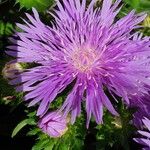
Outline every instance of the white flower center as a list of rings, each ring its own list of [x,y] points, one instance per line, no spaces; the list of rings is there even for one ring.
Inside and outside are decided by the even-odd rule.
[[[75,68],[82,72],[86,72],[91,71],[92,67],[93,67],[94,63],[97,59],[97,57],[96,52],[90,49],[88,50],[78,50],[73,53],[72,58],[73,64]]]

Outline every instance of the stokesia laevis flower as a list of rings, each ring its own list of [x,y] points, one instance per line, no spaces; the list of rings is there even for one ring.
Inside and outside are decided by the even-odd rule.
[[[142,121],[143,122],[145,126],[149,131],[143,131],[139,130],[138,133],[139,133],[144,137],[142,138],[134,138],[134,139],[136,142],[146,146],[146,147],[142,149],[144,150],[150,150],[150,120],[146,118],[142,119]]]
[[[65,116],[57,112],[51,112],[49,113],[40,120],[38,125],[40,129],[41,127],[42,131],[52,137],[55,137],[56,138],[61,136],[68,130],[67,125],[67,118],[65,118]]]
[[[145,14],[138,14],[136,15],[134,10],[119,20],[115,19],[121,8],[119,5],[122,0],[117,0],[113,5],[112,0],[103,0],[102,9],[98,8],[94,9],[94,5],[97,0],[92,0],[88,7],[86,7],[86,0],[63,0],[63,6],[58,0],[57,3],[58,8],[54,13],[50,13],[55,19],[55,24],[52,23],[52,27],[43,24],[40,20],[37,11],[33,8],[34,17],[28,14],[27,16],[31,23],[24,20],[25,24],[17,24],[24,32],[15,33],[19,38],[10,39],[17,45],[9,46],[8,54],[16,57],[17,62],[37,63],[39,66],[28,69],[9,83],[17,86],[19,84],[16,89],[20,91],[28,92],[25,97],[25,100],[31,101],[29,107],[39,103],[37,115],[43,115],[48,109],[50,104],[55,98],[61,92],[71,83],[75,80],[75,84],[60,110],[66,114],[71,113],[71,122],[74,123],[77,116],[80,115],[81,109],[81,101],[86,98],[87,126],[88,126],[91,116],[93,115],[97,123],[102,123],[103,107],[106,107],[112,114],[117,115],[117,113],[104,91],[104,87],[113,95],[117,95],[123,98],[126,104],[130,103],[130,97],[133,95],[142,95],[147,94],[148,88],[150,81],[147,77],[150,72],[150,66],[145,67],[145,64],[149,63],[150,47],[150,42],[148,37],[144,37],[140,34],[131,32],[140,26],[136,25],[143,21],[146,16]],[[22,85],[20,85],[20,77],[22,81]],[[138,99],[131,99],[134,101],[138,101]]]

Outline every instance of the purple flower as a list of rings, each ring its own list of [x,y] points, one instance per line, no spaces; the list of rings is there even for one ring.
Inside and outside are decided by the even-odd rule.
[[[150,66],[145,67],[145,64],[149,63],[150,57],[150,42],[148,37],[142,37],[142,34],[132,32],[133,30],[139,28],[138,24],[147,16],[144,14],[138,14],[136,15],[134,10],[116,22],[116,16],[119,12],[121,8],[119,5],[122,0],[117,0],[113,5],[111,0],[104,0],[101,8],[94,9],[94,5],[97,0],[92,0],[88,7],[86,7],[86,0],[64,0],[62,5],[58,0],[57,3],[58,8],[54,13],[50,13],[55,19],[55,23],[51,22],[52,27],[43,24],[40,20],[37,11],[33,8],[34,17],[28,14],[27,16],[31,23],[24,20],[25,24],[17,24],[24,31],[16,33],[15,39],[10,39],[16,44],[8,47],[10,50],[6,52],[10,55],[17,57],[15,61],[20,62],[35,63],[39,65],[39,66],[28,69],[9,83],[17,86],[16,90],[21,91],[28,92],[25,97],[25,100],[31,101],[29,107],[39,103],[37,115],[43,115],[48,109],[50,104],[56,97],[60,93],[75,80],[75,85],[68,95],[61,109],[66,115],[71,111],[71,122],[74,123],[77,116],[80,115],[81,109],[81,103],[84,99],[86,101],[87,123],[87,128],[91,117],[93,115],[97,123],[102,123],[103,107],[106,107],[113,115],[118,115],[104,91],[105,88],[115,98],[114,94],[122,97],[126,104],[130,104],[132,95],[143,95],[147,94],[148,88],[146,87],[150,85],[150,79],[147,77],[150,72]],[[138,99],[132,99],[132,101],[138,101]],[[17,35],[20,39],[16,39]]]
[[[139,101],[137,101],[133,100],[131,104],[131,106],[136,108],[136,111],[133,115],[133,122],[135,126],[142,129],[143,124],[142,120],[144,116],[145,117],[150,118],[150,104],[149,95],[145,95],[144,97],[135,97],[133,98]]]
[[[56,138],[61,136],[68,130],[67,125],[67,119],[61,114],[57,112],[51,112],[49,113],[39,121],[39,125],[38,123],[39,128],[41,128],[43,132],[47,134],[52,137],[55,137]]]
[[[137,110],[133,115],[133,121],[132,121],[135,126],[140,129],[141,129],[143,128],[142,123],[143,125],[142,119],[145,115],[147,118],[150,118],[150,109],[149,110],[148,112],[144,110],[146,109],[143,107],[140,108],[137,108]],[[150,106],[148,107],[150,108]]]
[[[147,129],[149,130],[147,133],[147,131],[143,131],[139,130],[138,133],[139,133],[144,137],[142,138],[134,138],[134,139],[136,142],[146,146],[147,147],[142,149],[145,150],[149,150],[150,148],[150,124],[150,120],[146,118],[145,118],[143,119],[142,120],[142,121]]]

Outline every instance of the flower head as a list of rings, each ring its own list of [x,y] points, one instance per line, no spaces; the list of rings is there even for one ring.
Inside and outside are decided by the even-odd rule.
[[[150,148],[150,120],[146,118],[145,118],[141,120],[143,121],[141,122],[143,122],[145,126],[149,131],[143,131],[139,130],[138,133],[139,133],[144,137],[142,138],[136,138],[134,139],[136,142],[146,146],[147,147],[142,150],[149,150]]]
[[[67,125],[67,119],[61,114],[57,112],[51,112],[49,113],[39,121],[39,125],[38,123],[39,128],[41,128],[43,132],[47,134],[52,137],[56,138],[61,136],[68,130]]]
[[[101,10],[100,8],[93,9],[96,0],[92,0],[88,7],[86,7],[86,0],[64,0],[62,5],[59,0],[57,2],[58,10],[55,10],[55,13],[50,13],[55,19],[55,24],[52,23],[52,27],[46,25],[42,23],[36,10],[33,8],[34,17],[28,14],[27,16],[31,23],[25,21],[25,25],[19,23],[18,25],[24,32],[16,33],[15,39],[12,39],[16,45],[7,47],[10,49],[7,53],[13,56],[17,56],[16,61],[19,62],[37,63],[39,66],[27,70],[10,82],[10,84],[19,85],[16,90],[21,91],[28,92],[25,97],[25,100],[31,100],[29,107],[39,103],[37,115],[43,115],[47,110],[50,104],[55,98],[61,92],[71,83],[75,80],[75,84],[72,90],[68,95],[61,109],[60,110],[67,114],[71,111],[71,122],[73,123],[81,111],[81,103],[84,98],[86,99],[87,125],[88,126],[91,116],[93,115],[97,123],[102,123],[103,107],[106,107],[113,115],[118,115],[112,104],[104,91],[104,87],[113,95],[117,95],[123,98],[126,104],[130,103],[132,95],[142,95],[147,94],[148,89],[146,85],[150,86],[150,81],[147,77],[150,72],[150,66],[145,67],[145,64],[149,63],[150,57],[150,42],[148,37],[143,38],[141,34],[130,32],[138,27],[137,24],[143,21],[146,16],[145,14],[135,14],[135,11],[131,11],[129,14],[117,21],[115,18],[121,8],[119,5],[122,0],[117,0],[113,5],[112,0],[104,0]],[[21,78],[22,85],[21,86],[20,79]]]

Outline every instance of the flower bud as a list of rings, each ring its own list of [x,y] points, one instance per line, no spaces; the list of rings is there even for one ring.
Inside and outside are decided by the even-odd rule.
[[[21,72],[22,68],[20,64],[18,63],[14,63],[10,64],[6,64],[2,71],[3,77],[6,79],[10,79],[14,77],[17,73]]]
[[[63,115],[57,112],[51,112],[49,113],[40,120],[38,125],[40,129],[41,127],[42,131],[52,137],[56,138],[60,137],[68,130],[67,125],[67,118],[63,116]]]

